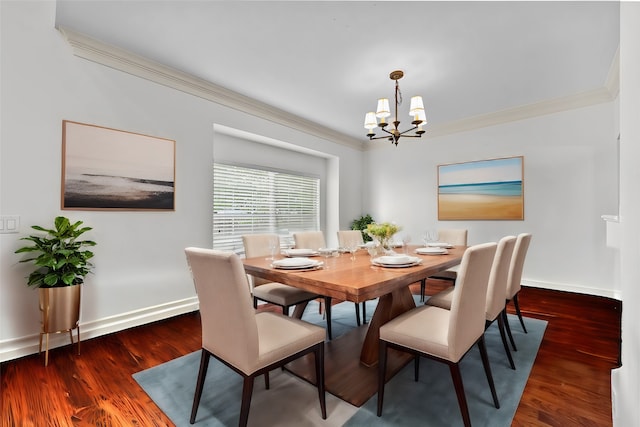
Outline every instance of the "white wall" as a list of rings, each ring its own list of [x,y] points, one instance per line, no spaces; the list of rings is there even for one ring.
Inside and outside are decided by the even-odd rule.
[[[335,175],[341,175],[339,188],[334,189],[326,224],[335,229],[361,213],[360,184],[362,153],[337,144],[301,133],[74,56],[71,48],[55,28],[55,2],[0,2],[1,34],[1,135],[0,209],[2,215],[20,215],[20,234],[0,234],[0,361],[37,351],[39,320],[36,292],[24,285],[29,266],[17,263],[19,256],[12,253],[22,244],[17,239],[30,233],[30,224],[48,225],[60,214],[82,220],[94,229],[89,236],[98,242],[95,252],[95,273],[87,278],[82,301],[81,326],[83,339],[192,310],[197,307],[192,283],[185,264],[183,248],[189,245],[211,247],[212,166],[214,139],[214,124],[239,129],[323,153],[332,176],[328,181],[336,185]],[[63,119],[98,125],[176,140],[176,212],[108,212],[60,210],[61,124]],[[66,336],[54,336],[53,346],[66,342]]]
[[[419,242],[426,228],[468,228],[470,244],[499,240],[504,235],[530,231],[533,235],[524,270],[524,281],[527,285],[614,297],[618,293],[615,270],[617,250],[606,246],[605,224],[600,215],[617,213],[617,173],[615,103],[611,102],[438,138],[400,140],[398,147],[387,144],[368,152],[368,167],[371,172],[372,187],[365,203],[377,221],[394,221],[404,228],[403,233],[410,233],[414,242]],[[437,165],[504,157],[524,156],[525,221],[437,221]]]

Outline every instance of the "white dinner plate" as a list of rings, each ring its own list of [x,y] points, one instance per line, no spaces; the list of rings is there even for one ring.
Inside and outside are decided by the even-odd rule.
[[[448,254],[448,252],[445,248],[439,247],[420,247],[422,248],[418,248],[414,251],[418,254],[425,255],[439,255]]]
[[[375,265],[386,267],[396,268],[409,267],[417,265],[423,261],[418,257],[404,256],[382,256],[375,258],[370,261]]]
[[[272,265],[274,268],[285,269],[303,269],[316,268],[324,264],[318,261],[303,257],[293,257],[291,258],[286,258],[278,260],[273,261]]]
[[[298,248],[300,249],[289,249],[284,251],[284,254],[289,257],[299,257],[316,256],[318,255],[318,251],[310,249],[302,248]]]

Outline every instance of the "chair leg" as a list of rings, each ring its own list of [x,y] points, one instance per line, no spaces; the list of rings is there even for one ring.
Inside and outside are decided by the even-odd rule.
[[[325,379],[324,370],[324,343],[320,343],[317,347],[314,353],[315,354],[316,368],[316,380],[321,410],[322,419],[327,419],[326,408],[326,399],[325,386],[324,377]]]
[[[363,324],[367,324],[366,307],[366,301],[365,301],[363,302],[362,303],[362,322]]]
[[[257,309],[258,301],[259,300],[255,297],[253,297],[253,305],[254,309]]]
[[[204,383],[209,363],[210,353],[204,349],[202,349],[200,365],[194,397],[190,419],[190,424],[194,424],[198,408],[202,393]]]
[[[289,306],[282,306],[283,315],[285,316],[289,316]]]
[[[524,332],[528,333],[524,323],[523,319],[519,305],[518,295],[517,292],[515,296],[514,294],[513,300],[516,311],[518,317]]]
[[[378,390],[377,411],[377,415],[379,418],[382,414],[383,403],[385,383],[386,374],[387,356],[387,342],[379,340],[379,350],[378,373]]]
[[[270,386],[270,382],[269,373],[268,371],[264,373],[264,375],[265,389],[269,390]]]
[[[331,318],[331,297],[326,296],[324,297],[325,305],[325,310],[327,325],[327,332],[328,340],[332,340]]]
[[[484,368],[491,391],[495,407],[499,410],[500,406],[492,375],[489,361],[485,342],[483,334],[478,341],[478,345],[480,352]]]
[[[422,279],[420,283],[420,293],[421,297],[420,301],[423,302],[425,301],[426,283],[426,279]]]
[[[461,413],[465,427],[471,427],[470,417],[463,384],[459,366],[457,363],[450,363],[449,366],[457,397]]]
[[[504,320],[503,316],[500,314],[497,318],[499,331],[501,338],[511,369],[516,370],[515,365],[508,345],[506,336]]]
[[[356,320],[357,326],[359,326],[361,325],[360,314],[360,308],[359,303],[356,302],[355,304],[354,302],[356,315]]]
[[[506,331],[511,343],[511,345],[514,351],[518,351],[517,350],[513,336],[511,331],[510,326],[507,315],[506,306],[502,313],[503,318]]]
[[[418,382],[419,378],[419,371],[420,361],[420,357],[417,353],[414,357],[414,381],[417,382]]]
[[[248,376],[244,378],[243,385],[242,398],[240,415],[239,426],[242,427],[247,427],[250,406],[252,395],[254,380],[254,376]]]

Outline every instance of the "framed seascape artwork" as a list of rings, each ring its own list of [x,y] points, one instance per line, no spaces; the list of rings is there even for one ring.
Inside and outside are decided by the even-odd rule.
[[[515,157],[484,160],[442,165],[438,165],[438,220],[524,220],[523,165],[523,156]]]
[[[175,141],[171,140],[93,125],[64,120],[62,127],[62,187],[61,208],[69,210],[153,210],[170,211],[175,210]]]

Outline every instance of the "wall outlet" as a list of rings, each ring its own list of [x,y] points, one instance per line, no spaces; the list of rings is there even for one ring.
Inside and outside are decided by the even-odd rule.
[[[7,234],[18,233],[20,228],[20,216],[16,215],[2,215],[0,218],[0,234]]]

